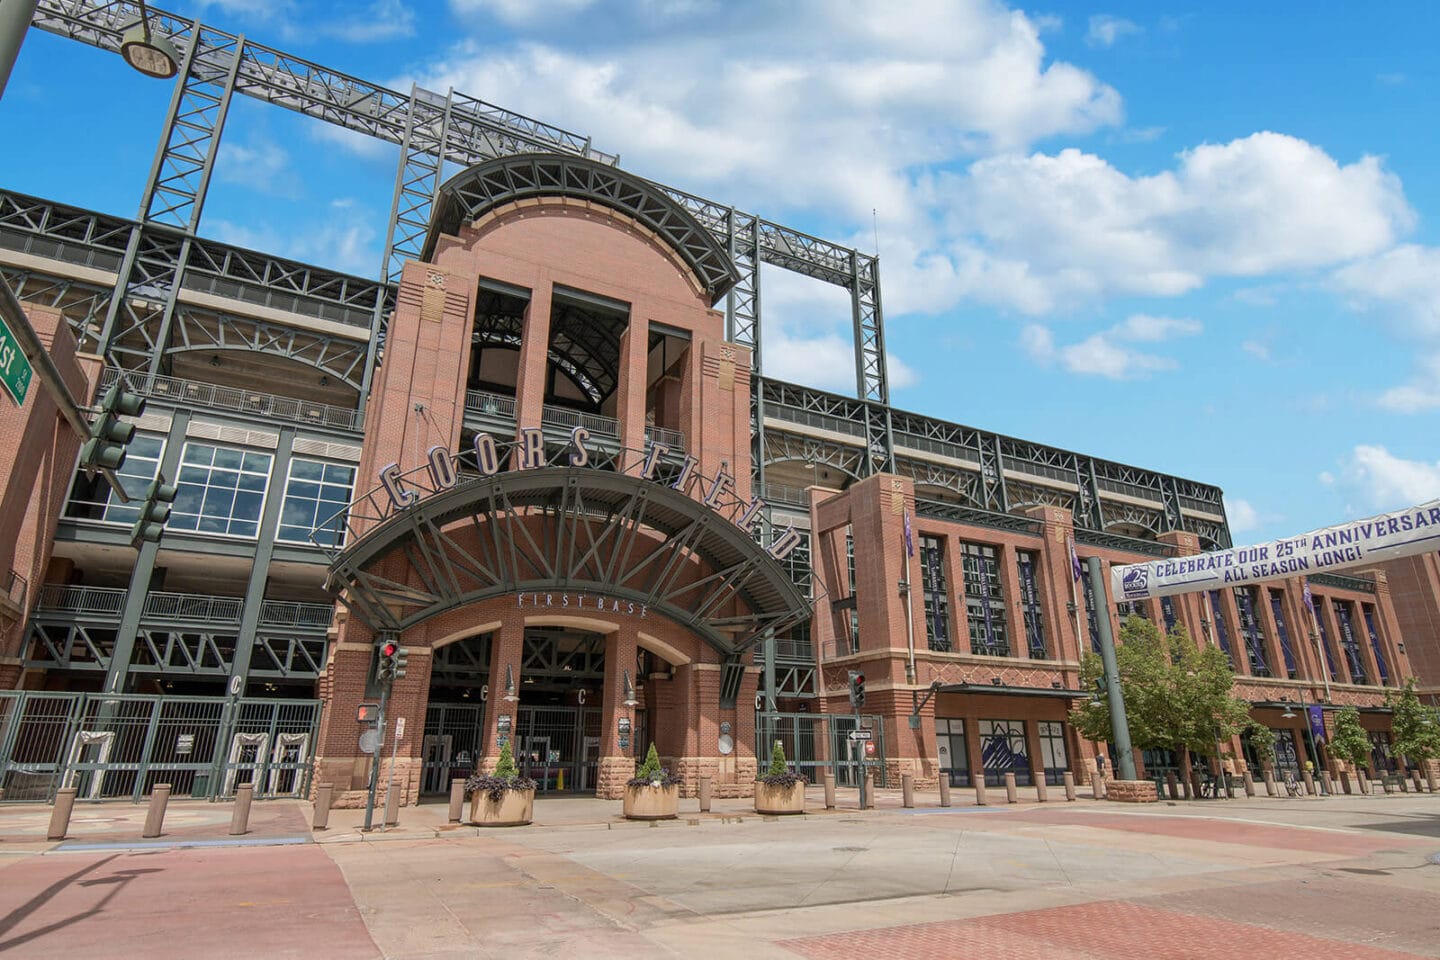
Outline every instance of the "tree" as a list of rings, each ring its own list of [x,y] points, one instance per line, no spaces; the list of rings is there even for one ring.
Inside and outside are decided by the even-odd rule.
[[[1234,675],[1223,652],[1214,647],[1197,645],[1181,626],[1164,636],[1156,625],[1132,614],[1121,627],[1116,659],[1132,744],[1139,749],[1168,749],[1183,753],[1216,754],[1218,744],[1232,738],[1249,720],[1248,703],[1232,695]],[[1094,741],[1109,741],[1112,737],[1107,689],[1080,705],[1071,715],[1078,734]],[[1095,689],[1095,683],[1104,677],[1103,660],[1092,652],[1082,656],[1082,689]]]
[[[1392,727],[1392,749],[1396,756],[1404,757],[1411,766],[1423,768],[1426,761],[1440,758],[1440,710],[1422,705],[1415,692],[1413,677],[1407,678],[1404,688],[1397,693],[1391,691],[1386,693],[1386,705],[1393,710]]]
[[[1370,758],[1371,745],[1368,735],[1361,725],[1358,710],[1352,706],[1346,706],[1337,713],[1329,745],[1330,754],[1354,765],[1357,770],[1364,770]]]
[[[1241,735],[1243,740],[1249,745],[1254,756],[1263,768],[1273,767],[1276,758],[1275,733],[1272,729],[1252,719],[1244,727]]]

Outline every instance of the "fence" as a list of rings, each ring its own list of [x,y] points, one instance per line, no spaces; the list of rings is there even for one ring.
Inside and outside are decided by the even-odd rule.
[[[838,786],[857,786],[859,763],[872,773],[876,786],[887,787],[886,777],[884,729],[877,715],[861,715],[858,729],[868,730],[874,748],[872,753],[866,753],[865,741],[851,740],[849,734],[857,729],[857,718],[852,715],[797,713],[767,713],[756,711],[756,755],[762,774],[771,756],[770,741],[780,740],[789,764],[813,782],[818,782],[823,772],[832,773]]]
[[[79,800],[140,800],[158,783],[172,783],[175,795],[215,800],[233,795],[240,784],[253,783],[256,797],[304,796],[307,791],[321,706],[317,700],[284,700],[28,691],[0,691],[0,799],[6,802],[48,802],[60,787],[76,787]]]

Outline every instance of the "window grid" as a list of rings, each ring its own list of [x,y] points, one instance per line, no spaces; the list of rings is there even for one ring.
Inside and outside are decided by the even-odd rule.
[[[353,466],[295,457],[290,464],[277,538],[282,541],[309,543],[313,542],[328,546],[337,546],[342,542],[344,533],[344,516],[341,512],[350,501],[356,470]]]
[[[1243,639],[1248,658],[1251,675],[1259,677],[1270,677],[1271,673],[1264,654],[1265,637],[1254,608],[1254,595],[1251,588],[1238,586],[1233,589],[1240,615],[1240,634]]]
[[[1065,724],[1059,721],[1039,721],[1038,726],[1038,734],[1046,783],[1050,785],[1063,785],[1065,772],[1069,769],[1068,756],[1065,740]]]
[[[104,509],[101,518],[106,521],[134,524],[139,518],[139,509],[144,502],[148,485],[157,478],[164,447],[164,438],[137,434],[126,447],[125,460],[116,473],[126,494],[132,500],[130,504],[121,503],[107,482],[103,487],[106,497]]]
[[[1270,590],[1269,596],[1272,613],[1275,620],[1283,658],[1288,678],[1293,679],[1297,677],[1297,669],[1283,612],[1283,591]]]
[[[1219,590],[1213,590],[1208,593],[1210,603],[1212,620],[1215,626],[1217,640],[1221,649],[1225,654],[1232,670],[1235,666],[1234,656],[1231,650],[1221,594]]]
[[[1025,737],[1024,721],[1012,720],[979,720],[982,762],[987,785],[996,786],[1003,785],[1005,773],[1014,773],[1017,785],[1031,785],[1032,777]]]
[[[1004,601],[1000,585],[996,550],[989,546],[966,542],[961,544],[963,559],[963,576],[972,653],[996,656],[1010,656]]]
[[[1358,684],[1367,684],[1368,678],[1361,655],[1358,641],[1354,634],[1349,604],[1338,599],[1332,601],[1334,611],[1340,630],[1341,645],[1351,672],[1351,682]]]
[[[1021,595],[1026,639],[1030,658],[1035,659],[1048,659],[1048,653],[1045,642],[1043,616],[1038,600],[1038,593],[1035,576],[1038,563],[1038,555],[1028,551],[1017,551],[1017,571]]]
[[[948,607],[948,588],[944,565],[943,542],[939,537],[922,536],[920,540],[922,595],[925,614],[926,636],[929,649],[938,652],[951,652],[951,646]]]
[[[1377,666],[1377,671],[1381,685],[1389,685],[1389,673],[1374,620],[1374,607],[1365,603],[1362,607],[1362,612],[1370,642]]]
[[[1310,609],[1310,614],[1316,629],[1325,660],[1326,668],[1332,682],[1338,682],[1340,678],[1332,648],[1323,617],[1317,604],[1324,601],[1312,597],[1312,605]]]
[[[177,478],[178,492],[168,524],[169,528],[252,538],[257,535],[272,461],[272,454],[187,442]]]
[[[1175,629],[1177,619],[1172,596],[1163,596],[1160,600],[1165,629],[1166,633],[1173,633]]]

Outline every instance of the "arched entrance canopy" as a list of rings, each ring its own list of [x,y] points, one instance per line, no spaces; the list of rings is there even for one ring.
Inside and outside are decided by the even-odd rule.
[[[463,224],[473,222],[489,210],[510,202],[535,197],[567,197],[591,202],[613,209],[648,228],[672,247],[699,280],[711,307],[741,279],[730,257],[715,236],[658,185],[604,164],[576,157],[548,154],[519,154],[497,158],[470,167],[442,184],[434,209],[421,259],[430,260],[440,234],[456,234]]]
[[[809,617],[809,604],[777,561],[730,519],[662,483],[586,467],[545,467],[470,479],[395,513],[340,552],[330,564],[327,587],[373,629],[402,631],[451,609],[493,597],[524,594],[583,594],[639,605],[695,632],[724,656],[736,655],[770,631],[779,633]],[[400,582],[381,573],[398,553],[419,582]]]

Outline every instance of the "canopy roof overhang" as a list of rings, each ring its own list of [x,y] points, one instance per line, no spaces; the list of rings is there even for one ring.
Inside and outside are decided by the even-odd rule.
[[[735,656],[770,632],[779,634],[810,617],[810,603],[766,550],[726,516],[659,482],[587,467],[546,467],[466,479],[393,514],[338,552],[329,568],[327,587],[374,630],[402,631],[448,610],[495,597],[525,593],[582,592],[636,603],[695,632],[724,656]],[[405,573],[397,576],[391,562],[397,555],[406,559]]]

